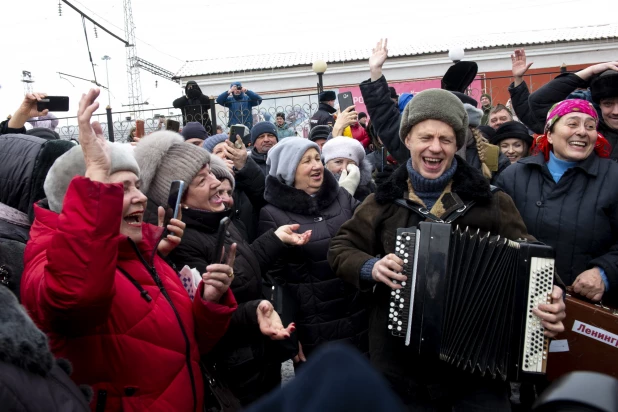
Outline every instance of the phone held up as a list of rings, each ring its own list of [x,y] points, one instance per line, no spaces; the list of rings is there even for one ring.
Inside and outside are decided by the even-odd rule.
[[[215,263],[223,263],[225,252],[224,247],[226,234],[231,221],[227,216],[220,220],[217,235],[217,241],[215,251],[215,255],[217,259]]]
[[[48,110],[51,112],[65,112],[69,111],[69,96],[48,96],[37,102],[37,110],[40,111]]]
[[[245,132],[245,127],[241,126],[232,126],[230,130],[230,136],[229,140],[234,143],[236,142],[236,136],[239,135],[243,141],[244,144],[247,145],[250,143],[250,135],[244,136]]]
[[[164,227],[167,231],[167,225],[170,223],[171,219],[177,219],[179,215],[180,210],[180,206],[185,184],[184,181],[176,180],[171,182],[171,184],[167,202],[167,207],[165,212]]]
[[[353,97],[351,92],[342,92],[344,93],[339,93],[338,96],[339,106],[340,112],[342,112],[349,107],[354,105]]]

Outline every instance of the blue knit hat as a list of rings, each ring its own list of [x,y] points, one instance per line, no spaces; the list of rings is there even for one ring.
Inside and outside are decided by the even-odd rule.
[[[274,124],[267,121],[263,121],[254,125],[251,131],[251,145],[254,146],[256,141],[259,136],[265,133],[269,133],[274,135],[278,139],[278,135],[277,130]]]
[[[189,122],[182,128],[181,134],[185,140],[196,138],[199,139],[206,139],[208,135],[204,127],[201,123],[197,122]]]
[[[218,144],[223,142],[229,138],[228,134],[224,133],[220,134],[218,134],[208,137],[204,142],[202,146],[205,149],[210,153],[212,153],[214,149]]]
[[[297,167],[305,152],[311,148],[315,148],[319,154],[320,151],[319,146],[311,140],[295,136],[291,136],[286,138],[269,150],[266,162],[270,167],[269,174],[289,186],[293,186]]]

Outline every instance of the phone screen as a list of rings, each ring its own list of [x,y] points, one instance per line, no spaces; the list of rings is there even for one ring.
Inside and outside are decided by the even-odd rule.
[[[51,112],[56,112],[69,111],[69,96],[47,96],[47,97],[37,102],[37,111],[49,110]]]
[[[179,214],[180,209],[180,205],[184,187],[184,181],[177,180],[171,182],[170,191],[168,197],[167,205],[166,214],[164,225],[166,228],[171,219],[177,219]]]
[[[349,107],[354,105],[352,93],[350,92],[339,93],[338,98],[339,104],[339,108],[341,112],[348,108]]]
[[[244,136],[245,132],[245,128],[242,126],[232,126],[231,129],[230,133],[230,137],[229,141],[236,142],[236,136],[239,135],[243,141],[244,145],[248,145],[250,141],[250,135],[246,136],[247,137]]]

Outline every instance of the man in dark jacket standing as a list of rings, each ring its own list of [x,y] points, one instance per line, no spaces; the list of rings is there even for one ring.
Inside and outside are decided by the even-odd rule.
[[[241,82],[235,82],[230,85],[230,89],[220,94],[216,100],[217,104],[227,107],[229,111],[228,127],[235,124],[242,124],[251,129],[253,126],[253,119],[252,108],[261,104],[263,99],[256,93],[242,86]]]
[[[327,125],[333,128],[335,121],[333,114],[337,111],[334,107],[335,102],[336,98],[336,93],[333,91],[326,91],[319,94],[319,107],[315,114],[312,117],[310,121],[311,128],[312,128],[318,125]]]
[[[266,163],[268,151],[278,143],[278,136],[276,126],[269,122],[265,121],[257,123],[251,131],[251,143],[252,149],[250,154],[252,159],[255,161],[262,171],[265,177],[268,176],[270,168]]]
[[[590,87],[590,92],[585,94],[585,98],[595,104],[599,115],[599,124],[597,130],[608,140],[612,147],[610,158],[618,161],[618,61],[594,65],[575,73],[569,73],[561,74],[529,96],[529,104],[535,119],[535,123],[526,125],[531,128],[536,124],[544,124],[548,112],[553,105],[565,99],[576,90]]]
[[[410,152],[411,158],[359,206],[352,219],[345,223],[331,242],[328,260],[338,276],[362,289],[373,289],[375,306],[369,323],[370,360],[390,381],[393,387],[410,410],[510,410],[506,384],[478,377],[451,367],[437,359],[422,358],[407,349],[402,339],[389,335],[387,327],[391,292],[402,287],[394,283],[408,280],[401,274],[404,262],[394,253],[397,228],[416,226],[428,216],[410,209],[421,207],[443,220],[471,201],[476,202],[466,214],[457,218],[452,224],[498,235],[510,239],[530,238],[513,202],[505,193],[492,191],[488,182],[477,169],[471,167],[454,153],[463,146],[468,125],[468,116],[461,102],[451,93],[444,90],[430,89],[417,94],[406,107],[402,115],[400,134],[401,141]],[[540,305],[532,311],[540,318],[548,337],[563,331],[564,306],[561,288],[553,287],[552,304]],[[399,199],[408,199],[411,208],[402,207],[394,202]]]
[[[213,134],[209,111],[211,107],[209,98],[203,94],[201,90],[195,81],[188,81],[185,87],[185,95],[173,101],[173,107],[180,108],[183,116],[183,126],[187,125],[190,122],[198,122],[203,126],[209,134]]]
[[[489,121],[489,115],[491,111],[493,108],[491,104],[492,104],[492,99],[490,95],[486,93],[485,93],[481,95],[481,97],[480,101],[482,108],[483,114],[481,120],[480,125],[487,125]]]

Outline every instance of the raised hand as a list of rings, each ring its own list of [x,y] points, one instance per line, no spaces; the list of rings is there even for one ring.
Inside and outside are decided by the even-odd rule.
[[[248,154],[246,147],[242,139],[238,134],[235,138],[235,144],[230,139],[226,140],[226,158],[232,161],[235,168],[238,170],[242,169],[245,165],[247,160]]]
[[[607,70],[611,70],[618,71],[618,61],[612,61],[614,62],[609,62],[597,64],[586,68],[576,73],[577,76],[584,80],[591,80],[592,77],[603,72]]]
[[[523,82],[523,77],[527,71],[534,62],[527,63],[526,55],[524,48],[520,49],[516,49],[511,56],[512,66],[512,73],[516,81],[515,87]],[[519,79],[519,84],[517,83]]]
[[[281,340],[289,338],[291,334],[295,329],[294,323],[292,323],[286,328],[284,328],[279,315],[274,309],[273,305],[267,300],[262,300],[258,306],[257,311],[258,324],[262,334],[269,337],[273,340]]]
[[[332,133],[333,137],[342,136],[345,128],[357,122],[358,120],[358,115],[355,110],[355,106],[350,106],[337,115],[337,118],[333,127]]]
[[[313,231],[309,230],[301,234],[294,232],[299,229],[300,225],[298,224],[293,224],[291,225],[284,225],[279,227],[275,232],[275,234],[283,243],[294,246],[301,246],[306,244],[309,240]]]
[[[178,219],[171,219],[166,228],[168,232],[167,236],[159,242],[157,251],[163,256],[167,256],[180,244],[186,227],[185,223],[181,221],[181,213],[180,211]],[[158,210],[158,226],[163,227],[165,216],[165,209],[159,205]]]
[[[96,100],[100,93],[100,89],[90,89],[87,94],[83,94],[79,104],[78,113],[78,118],[79,140],[83,153],[86,166],[86,176],[94,181],[107,182],[110,174],[111,166],[110,148],[108,145],[99,122],[94,122],[90,123],[92,115],[98,108],[99,104]]]
[[[42,111],[38,111],[36,102],[48,96],[44,93],[29,93],[24,98],[24,99],[9,121],[8,126],[9,128],[18,129],[24,127],[26,121],[30,118],[46,115],[49,111],[46,109]]]
[[[369,63],[371,75],[371,81],[375,81],[379,79],[382,75],[382,67],[388,56],[388,50],[387,46],[388,42],[388,39],[380,39],[380,40],[373,49],[372,55],[369,59]]]
[[[233,270],[237,245],[234,243],[230,247],[226,264],[213,264],[206,267],[206,272],[202,276],[202,280],[204,284],[203,299],[212,302],[218,303],[221,297],[228,289],[233,280],[234,276]]]

